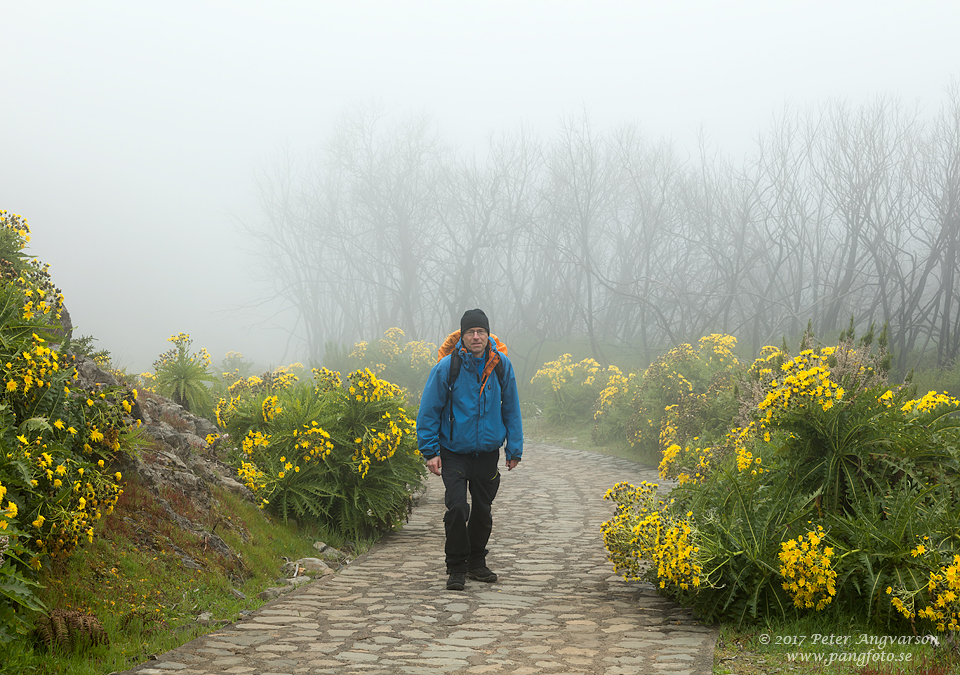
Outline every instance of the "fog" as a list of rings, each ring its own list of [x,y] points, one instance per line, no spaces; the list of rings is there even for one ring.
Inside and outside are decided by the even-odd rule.
[[[425,113],[464,156],[483,152],[489,134],[526,125],[546,140],[555,135],[566,115],[585,111],[599,129],[633,122],[650,138],[668,138],[692,152],[699,134],[732,158],[751,154],[758,136],[785,105],[815,106],[841,97],[855,105],[891,94],[932,114],[941,104],[945,87],[960,74],[955,28],[960,22],[960,2],[634,2],[563,3],[289,2],[85,2],[3,3],[0,72],[4,99],[0,115],[0,207],[27,217],[33,233],[30,252],[49,264],[79,334],[94,335],[119,365],[135,373],[149,368],[170,335],[186,331],[219,362],[226,351],[239,351],[262,364],[277,364],[302,356],[286,346],[294,318],[273,300],[273,283],[237,223],[259,218],[256,176],[283,150],[306,153],[329,139],[339,118],[374,99],[392,116]]]

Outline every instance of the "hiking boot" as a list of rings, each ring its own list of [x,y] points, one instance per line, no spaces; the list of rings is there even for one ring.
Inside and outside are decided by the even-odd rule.
[[[461,572],[455,572],[450,574],[446,585],[446,589],[460,591],[464,590],[465,584],[465,573]]]
[[[478,581],[489,583],[497,582],[498,578],[497,574],[491,571],[487,566],[472,569],[467,572],[467,576],[471,579]]]

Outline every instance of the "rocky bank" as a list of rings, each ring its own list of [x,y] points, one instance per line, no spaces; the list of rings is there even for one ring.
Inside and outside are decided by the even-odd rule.
[[[136,455],[124,455],[117,468],[128,480],[135,479],[148,490],[172,523],[202,540],[205,546],[217,554],[239,562],[237,555],[219,535],[202,525],[200,521],[211,522],[210,513],[216,513],[217,502],[213,491],[215,487],[234,493],[251,502],[255,501],[253,493],[237,479],[236,470],[218,459],[205,439],[221,432],[214,423],[191,413],[171,400],[149,392],[141,392],[127,422],[132,425],[139,424],[148,445]],[[351,562],[346,554],[321,542],[315,542],[316,556],[287,562],[278,569],[277,586],[265,589],[259,597],[269,600],[316,577],[333,573]],[[81,386],[90,390],[121,386],[112,374],[99,368],[93,358],[77,357],[76,367]],[[190,504],[195,514],[192,520],[176,510],[163,495],[177,494]],[[186,568],[198,569],[202,566],[170,541],[164,541],[165,547],[173,550]],[[200,621],[206,623],[212,620],[201,614]],[[235,589],[234,593],[242,598],[242,593]]]

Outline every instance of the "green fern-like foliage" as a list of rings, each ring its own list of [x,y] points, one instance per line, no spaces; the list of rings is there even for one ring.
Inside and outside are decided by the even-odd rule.
[[[204,348],[197,353],[190,353],[191,338],[183,332],[168,339],[174,346],[158,358],[154,365],[156,376],[157,388],[160,394],[169,398],[194,414],[208,417],[212,416],[213,410],[212,399],[208,385],[213,382],[214,378],[210,371],[210,357]]]
[[[240,443],[238,474],[267,510],[285,520],[309,521],[323,524],[354,540],[400,527],[410,512],[413,496],[419,489],[426,469],[417,450],[414,422],[405,415],[403,390],[365,370],[349,374],[346,383],[328,371],[316,371],[314,383],[288,379],[284,388],[234,387],[228,407],[222,404],[219,415],[228,433]]]
[[[952,631],[960,614],[960,599],[954,587],[960,562],[960,401],[938,391],[916,392],[914,387],[886,384],[886,335],[869,333],[857,343],[849,329],[836,346],[815,348],[811,334],[807,334],[796,357],[771,347],[755,362],[739,390],[742,427],[732,429],[705,473],[680,483],[656,512],[639,514],[634,523],[625,517],[605,524],[604,536],[614,562],[642,554],[658,563],[649,567],[649,577],[663,593],[694,609],[705,621],[761,622],[773,618],[790,620],[804,614],[835,610],[869,618],[890,631]],[[673,530],[651,526],[660,522],[682,526]],[[702,409],[687,409],[699,420]]]
[[[324,485],[333,481],[325,480],[324,471],[315,471],[299,480],[295,484],[291,481],[283,489],[278,491],[276,496],[272,501],[274,511],[284,520],[308,520],[316,522],[327,522],[336,520],[332,515],[332,506],[343,496]]]
[[[40,641],[50,650],[72,651],[79,648],[85,648],[101,644],[109,644],[109,638],[100,621],[93,615],[71,610],[56,609],[41,618],[36,625],[35,632]]]

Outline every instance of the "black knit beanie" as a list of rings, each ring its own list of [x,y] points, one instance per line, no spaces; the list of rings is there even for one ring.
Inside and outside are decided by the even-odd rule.
[[[490,331],[488,318],[481,309],[473,309],[465,311],[461,319],[460,325],[461,335],[471,328],[483,328],[489,335]]]

